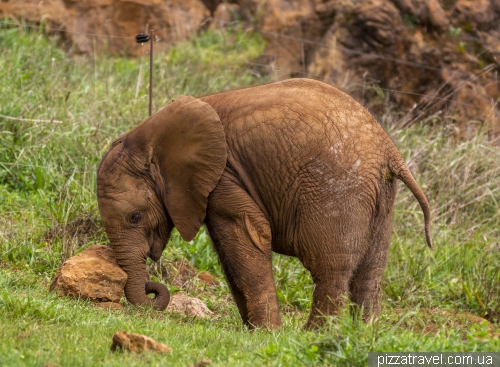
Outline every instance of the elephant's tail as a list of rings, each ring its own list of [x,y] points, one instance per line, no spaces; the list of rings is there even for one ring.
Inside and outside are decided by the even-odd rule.
[[[433,248],[432,240],[430,232],[430,208],[426,197],[422,190],[414,178],[400,154],[396,150],[395,154],[391,154],[389,161],[389,167],[393,174],[407,186],[413,194],[419,203],[424,215],[425,232],[426,240],[429,248]]]

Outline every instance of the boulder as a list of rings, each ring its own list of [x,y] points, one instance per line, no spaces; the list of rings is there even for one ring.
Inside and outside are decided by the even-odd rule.
[[[500,67],[499,40],[500,22],[490,22],[492,13],[498,19],[496,0],[482,0],[478,1],[460,0],[451,8],[445,9],[439,0],[363,0],[358,2],[339,0],[330,8],[323,6],[322,11],[332,14],[330,26],[320,39],[316,48],[306,55],[308,75],[333,84],[345,90],[368,107],[374,114],[384,115],[389,101],[406,113],[400,125],[445,119],[450,115],[458,126],[459,138],[468,138],[482,125],[468,121],[482,121],[494,136],[500,134],[500,106],[494,103],[498,97],[500,84],[496,75]],[[490,29],[486,33],[480,29]],[[485,22],[481,28],[479,22]]]
[[[198,0],[87,0],[83,1],[69,0],[1,0],[0,5],[0,18],[7,17],[22,19],[28,22],[38,23],[43,19],[53,32],[66,31],[61,35],[79,52],[93,54],[104,49],[116,54],[141,55],[145,49],[135,42],[135,36],[147,30],[154,30],[157,40],[166,40],[169,44],[190,39],[202,27],[210,13],[204,5]]]
[[[341,88],[365,105],[376,115],[384,115],[388,105],[406,113],[401,125],[452,117],[461,133],[460,137],[467,138],[480,124],[467,122],[480,120],[488,127],[493,136],[500,134],[500,104],[495,102],[500,94],[500,83],[497,75],[500,70],[500,21],[500,0],[458,0],[453,2],[440,0],[324,0],[319,1],[297,0],[239,0],[240,16],[256,25],[269,44],[260,61],[269,65],[267,70],[274,80],[303,76],[319,79]]]
[[[170,302],[167,308],[167,312],[168,311],[188,316],[203,318],[205,318],[213,314],[204,303],[200,300],[196,298],[190,297],[182,293],[176,293],[171,297]]]
[[[213,29],[220,29],[224,28],[229,24],[234,21],[238,20],[238,16],[240,12],[240,7],[238,4],[234,4],[222,3],[216,9],[213,15],[213,19],[211,27]]]
[[[304,43],[300,39],[315,41],[320,37],[323,31],[323,24],[315,11],[314,2],[307,0],[239,0],[241,17],[256,25],[268,42],[265,52],[267,59],[271,60],[270,64],[273,80],[280,80],[291,76],[298,77],[306,77],[306,56],[316,46],[308,42]]]
[[[228,0],[84,0],[1,0],[0,5],[0,17],[9,17],[38,22],[43,18],[51,28],[68,31],[61,35],[80,52],[93,53],[107,45],[109,50],[118,54],[140,55],[149,49],[135,43],[134,36],[147,28],[155,30],[159,51],[174,43],[191,38],[200,30],[208,28],[223,28],[236,19],[242,20],[247,29],[256,28],[267,41],[265,52],[254,65],[263,64],[258,71],[270,74],[273,81],[293,77],[308,77],[321,80],[339,87],[364,104],[376,115],[383,115],[395,106],[406,117],[402,125],[451,117],[461,131],[471,131],[484,124],[494,136],[500,134],[500,84],[498,76],[500,69],[500,0]]]
[[[500,1],[482,0],[459,0],[454,4],[453,12],[456,17],[466,24],[469,23],[469,26],[482,31],[489,31],[493,28],[498,26],[500,13]]]
[[[125,350],[133,353],[150,352],[148,351],[156,352],[160,352],[165,353],[174,351],[173,349],[166,345],[157,342],[153,339],[144,335],[133,333],[128,333],[124,331],[114,333],[112,340],[111,351],[121,351]]]
[[[49,290],[57,292],[59,296],[72,296],[70,297],[89,299],[99,302],[119,302],[123,294],[125,285],[127,280],[127,275],[118,265],[115,258],[114,252],[110,247],[101,245],[92,245],[79,254],[69,259],[61,266],[51,284]]]
[[[446,31],[449,26],[449,21],[445,12],[438,0],[394,0],[395,5],[405,14],[411,17],[418,23],[440,31]]]

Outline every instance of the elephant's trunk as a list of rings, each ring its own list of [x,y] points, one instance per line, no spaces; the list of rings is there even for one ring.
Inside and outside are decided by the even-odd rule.
[[[168,306],[170,299],[170,294],[167,288],[163,284],[156,282],[146,282],[145,287],[145,294],[154,294],[155,296],[153,300],[154,304],[154,308],[158,310],[163,310]]]
[[[123,270],[127,273],[128,279],[124,289],[127,300],[134,305],[144,305],[151,306],[155,309],[160,311],[165,309],[168,305],[170,298],[170,294],[166,286],[160,283],[147,281],[147,274],[145,270],[145,259],[144,262],[132,264],[122,264],[118,261]],[[155,294],[154,298],[147,297],[147,294]]]

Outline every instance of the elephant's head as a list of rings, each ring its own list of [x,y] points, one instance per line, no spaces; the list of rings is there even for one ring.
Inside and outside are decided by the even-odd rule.
[[[202,224],[205,216],[208,196],[217,184],[225,167],[227,155],[224,131],[217,113],[207,104],[192,97],[182,96],[161,109],[130,132],[116,141],[103,159],[98,170],[97,186],[99,210],[106,232],[119,264],[129,274],[125,290],[126,299],[131,303],[151,305],[161,310],[168,306],[169,294],[165,286],[158,283],[147,282],[146,263],[147,256],[155,261],[160,258],[174,225],[185,240],[192,240]],[[147,293],[155,293],[155,299],[148,298]]]

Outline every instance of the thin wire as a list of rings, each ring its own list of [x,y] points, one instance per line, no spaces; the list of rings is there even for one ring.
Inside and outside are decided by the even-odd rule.
[[[253,32],[263,33],[277,37],[295,40],[301,42],[326,48],[340,50],[348,53],[367,56],[383,60],[390,61],[429,70],[438,71],[447,71],[450,69],[446,69],[434,67],[425,64],[407,61],[402,59],[387,57],[372,53],[368,53],[340,46],[332,46],[325,43],[319,42],[297,37],[285,35],[276,32],[260,30],[256,27],[252,26]],[[224,26],[232,22],[226,22],[209,17],[208,18],[198,15],[189,13],[181,10],[168,8],[160,5],[154,5],[154,6],[165,9],[169,11],[191,16],[200,19],[212,20],[213,21],[219,23],[219,25]],[[458,70],[456,71],[467,75],[467,73]],[[135,3],[143,5],[139,2]],[[495,53],[491,49],[490,52]],[[132,3],[136,1],[131,0]]]
[[[114,38],[129,39],[135,39],[135,37],[131,36],[119,36],[113,35],[97,34],[93,33],[81,32],[66,30],[62,29],[52,28],[45,26],[33,26],[25,24],[21,25],[20,24],[6,21],[5,21],[1,23],[4,24],[17,26],[18,29],[27,28],[41,29],[57,32],[62,32],[76,34],[86,35],[100,37]]]
[[[84,174],[90,172],[88,171],[83,171],[67,169],[63,169],[60,167],[48,166],[36,165],[26,164],[22,164],[10,162],[0,162],[0,165],[6,165],[14,167],[17,166],[23,167],[38,168],[42,168],[50,170],[59,171],[57,172],[75,173]]]
[[[153,102],[153,64],[154,66],[153,59],[153,45],[155,40],[154,37],[154,30],[150,30],[150,64],[149,85],[149,116],[153,115],[152,114]]]
[[[367,56],[378,59],[390,61],[415,67],[435,71],[449,71],[449,69],[445,69],[433,67],[424,64],[412,62],[400,59],[387,57],[376,54],[359,51],[339,46],[332,46],[324,43],[296,37],[280,34],[275,32],[259,30],[258,28],[252,27],[253,31],[271,35],[277,37],[299,41],[304,43],[332,49],[336,49],[348,53]],[[395,93],[422,96],[455,103],[459,105],[475,107],[470,104],[460,103],[450,99],[435,96],[428,94],[417,93],[379,87],[380,90]],[[83,32],[78,32],[44,27],[44,29],[60,32],[66,32],[75,34],[79,34],[102,37],[129,39],[135,38],[131,37],[98,34]],[[333,78],[317,75],[307,72],[295,70],[290,71],[307,76],[317,78],[327,79],[334,83],[337,82]],[[153,5],[174,12],[180,13],[201,19],[206,17],[199,16],[179,10],[171,9],[157,5]],[[40,28],[40,26],[19,25],[19,24],[6,21],[2,23],[16,26],[19,28],[25,27],[36,28]],[[180,47],[169,43],[158,40],[156,43],[169,45],[171,47]],[[247,64],[269,67],[271,65],[248,62]],[[467,75],[471,75],[456,69],[452,72]],[[355,83],[350,84],[362,87],[366,87],[366,85]],[[217,21],[224,25],[228,23],[222,21]],[[214,22],[218,20],[211,18]]]
[[[429,94],[425,94],[413,92],[404,91],[379,87],[375,88],[389,92],[390,92],[427,97],[433,99],[441,100],[454,103],[458,105],[473,107],[475,107],[474,105],[465,103],[457,102],[456,100],[447,98],[439,97]],[[326,79],[335,84],[338,82],[332,78],[314,74],[293,69],[290,69],[291,72],[308,76],[309,77],[326,80]],[[259,66],[269,67],[271,65],[251,62],[247,62],[247,64]],[[359,83],[349,83],[354,86],[362,88],[366,88],[367,86],[363,84]]]
[[[435,71],[439,71],[448,70],[434,67],[423,64],[408,61],[400,59],[387,57],[376,54],[359,51],[339,46],[331,46],[327,44],[315,41],[297,38],[296,37],[279,34],[278,33],[260,30],[255,30],[261,33],[272,35],[282,38],[295,40],[300,41],[304,43],[322,47],[332,49],[340,50],[349,53],[359,55],[368,56],[374,58],[388,61],[392,61],[398,63],[413,66],[424,69]]]
[[[389,61],[401,64],[412,66],[423,69],[434,71],[448,71],[451,69],[434,67],[426,64],[418,63],[396,58],[388,57],[373,53],[368,53],[340,46],[332,46],[322,42],[319,42],[306,39],[282,34],[270,31],[261,30],[255,27],[251,27],[254,32],[266,34],[276,37],[293,40],[308,44],[330,49],[336,49],[347,53],[365,56],[381,60]],[[43,27],[46,29],[58,32],[64,32],[101,37],[117,38],[130,39],[135,37],[130,37],[98,34],[83,32],[79,32]],[[169,11],[192,16],[203,20],[205,17],[192,14],[179,10],[172,9],[158,5],[153,5],[156,7],[163,8]],[[216,20],[209,17],[205,19],[219,22],[222,26],[228,23]],[[3,23],[18,26],[20,29],[22,26],[16,23],[12,23],[7,21]],[[155,42],[172,46],[172,43],[165,42],[159,40]],[[465,75],[468,75],[468,73],[457,70],[452,70]],[[32,26],[24,25],[27,27],[36,28],[41,28],[38,26]],[[143,5],[145,4],[139,3],[137,3]]]

